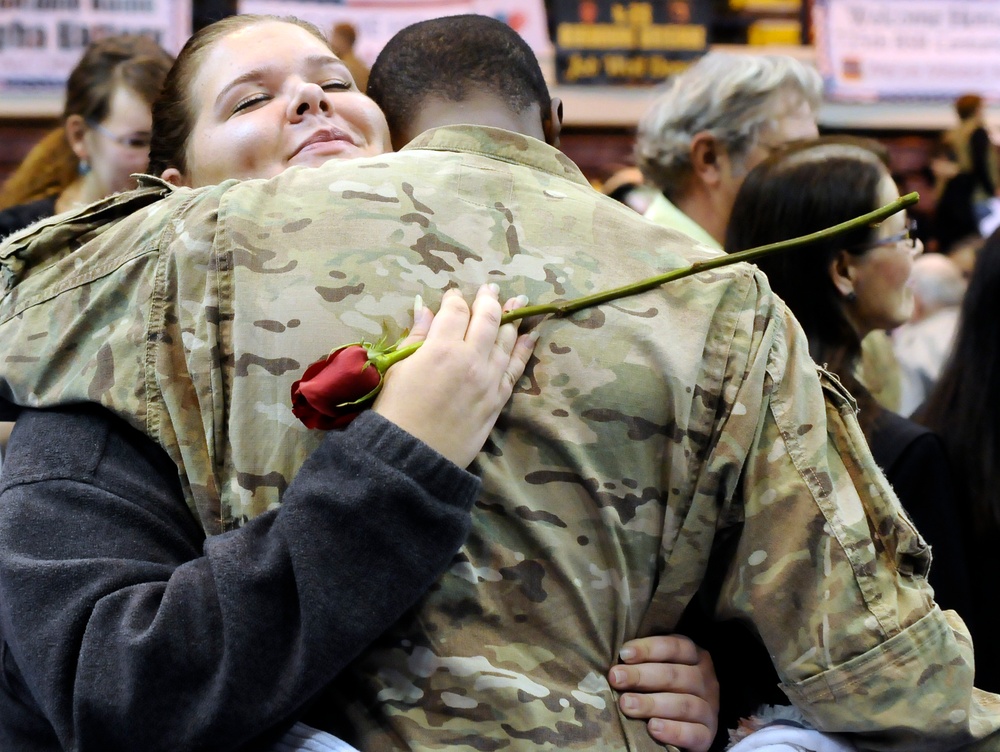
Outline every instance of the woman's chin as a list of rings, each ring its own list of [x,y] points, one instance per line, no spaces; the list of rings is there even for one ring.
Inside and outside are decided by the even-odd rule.
[[[302,151],[293,157],[289,162],[289,166],[319,167],[329,161],[353,159],[366,156],[359,148],[352,144],[342,142],[326,142]]]
[[[902,305],[882,322],[875,328],[889,331],[910,321],[913,313],[913,306],[912,301],[907,305]]]

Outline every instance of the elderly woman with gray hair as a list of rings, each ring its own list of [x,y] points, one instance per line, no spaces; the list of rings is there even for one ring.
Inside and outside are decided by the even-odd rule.
[[[658,224],[678,230],[708,246],[721,249],[735,196],[747,172],[767,157],[774,148],[787,142],[817,136],[816,114],[821,100],[822,81],[817,71],[789,56],[722,53],[712,52],[672,80],[667,88],[653,103],[639,124],[635,158],[647,181],[659,191],[644,216]]]

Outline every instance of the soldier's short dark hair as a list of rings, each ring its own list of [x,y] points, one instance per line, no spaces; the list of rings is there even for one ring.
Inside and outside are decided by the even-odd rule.
[[[499,96],[515,112],[522,112],[537,103],[544,118],[550,110],[550,98],[547,86],[535,55],[523,38],[505,23],[487,16],[471,14],[438,18],[416,23],[401,30],[386,45],[372,67],[366,92],[384,111],[391,133],[401,133],[426,98],[435,96],[459,103],[477,91]]]

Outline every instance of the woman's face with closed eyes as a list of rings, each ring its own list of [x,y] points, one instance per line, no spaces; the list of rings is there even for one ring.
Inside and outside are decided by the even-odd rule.
[[[195,187],[214,184],[230,178],[269,178],[294,165],[318,166],[330,159],[346,159],[383,154],[391,149],[386,121],[376,104],[356,89],[347,68],[321,41],[299,26],[279,21],[270,21],[239,29],[217,41],[204,58],[190,90],[195,119],[187,149],[186,175],[171,167],[162,174],[167,180]]]

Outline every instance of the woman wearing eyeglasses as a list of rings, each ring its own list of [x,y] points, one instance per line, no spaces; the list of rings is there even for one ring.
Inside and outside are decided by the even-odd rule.
[[[767,275],[774,291],[785,301],[807,334],[813,359],[834,373],[857,401],[859,422],[875,458],[921,533],[934,549],[934,564],[929,578],[941,606],[968,614],[968,586],[954,506],[950,467],[940,438],[931,431],[880,406],[857,377],[862,341],[872,331],[892,329],[908,320],[913,310],[913,295],[908,283],[915,257],[924,249],[906,215],[900,212],[881,223],[808,248],[762,259],[757,264]],[[898,190],[879,154],[863,142],[830,138],[797,145],[769,158],[749,174],[736,198],[725,247],[728,253],[813,232],[868,212],[899,198]]]
[[[33,149],[0,191],[0,238],[36,221],[132,187],[131,174],[143,172],[147,169],[151,127],[151,110],[173,58],[148,36],[119,35],[91,43],[68,79],[62,127],[51,132]]]
[[[913,309],[913,295],[907,284],[914,259],[923,249],[904,213],[896,214],[877,226],[862,228],[845,236],[760,260],[758,265],[804,328],[813,360],[837,376],[857,402],[859,422],[873,454],[920,533],[932,545],[934,556],[929,579],[941,608],[956,609],[965,619],[969,613],[969,585],[954,506],[950,468],[940,438],[929,430],[881,407],[857,378],[863,337],[876,330],[893,328],[907,320]],[[751,170],[736,196],[724,248],[730,253],[820,230],[866,213],[899,198],[899,192],[878,154],[864,142],[823,138],[785,148]],[[723,702],[721,726],[730,720],[727,715],[744,713],[758,702],[782,702],[766,659],[746,635],[731,632],[709,639],[699,634],[699,643],[709,650],[719,673]],[[727,665],[741,666],[738,677],[727,676]],[[818,566],[822,566],[822,552],[816,552]]]

